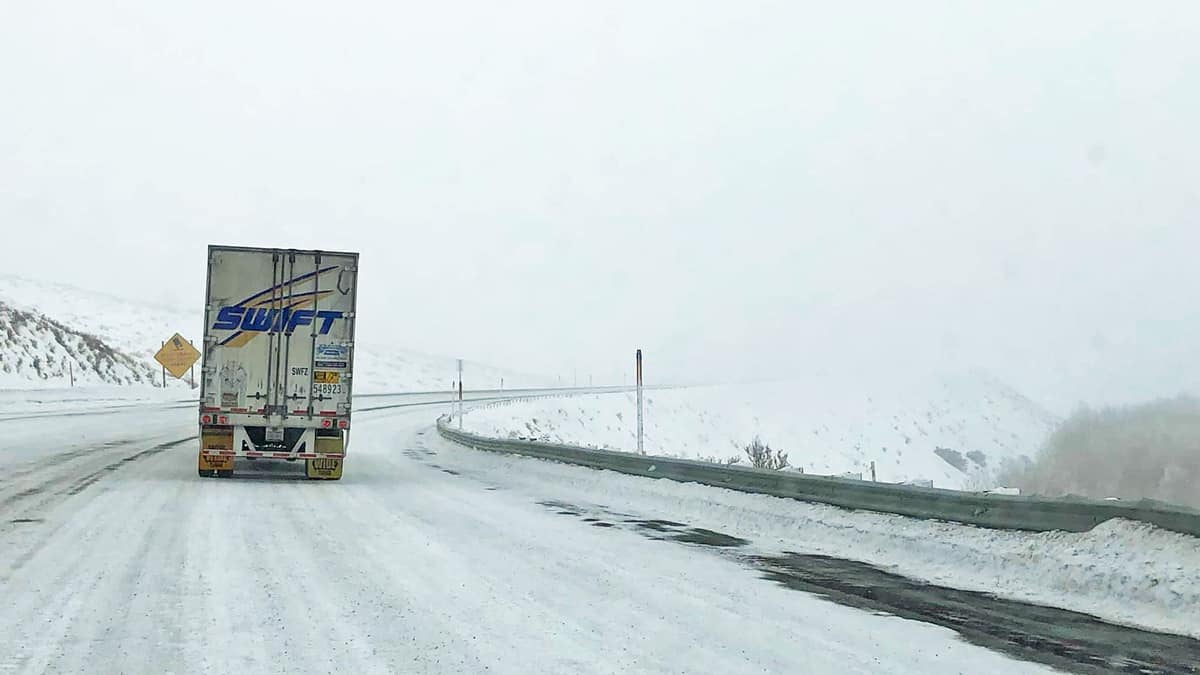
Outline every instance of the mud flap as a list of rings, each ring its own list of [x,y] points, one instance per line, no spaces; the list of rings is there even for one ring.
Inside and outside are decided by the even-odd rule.
[[[233,436],[232,429],[228,427],[202,427],[200,434],[201,446],[198,458],[198,467],[199,475],[206,476],[215,471],[219,476],[232,476],[234,466],[233,445]]]
[[[313,479],[338,480],[342,477],[343,463],[343,458],[325,457],[306,460],[306,474],[308,478]]]

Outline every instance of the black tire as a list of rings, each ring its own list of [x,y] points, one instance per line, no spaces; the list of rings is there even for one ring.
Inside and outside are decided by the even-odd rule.
[[[214,473],[210,470],[198,469],[198,473],[199,477],[212,477]]]
[[[231,478],[233,475],[233,470],[217,470],[216,474],[218,478]]]

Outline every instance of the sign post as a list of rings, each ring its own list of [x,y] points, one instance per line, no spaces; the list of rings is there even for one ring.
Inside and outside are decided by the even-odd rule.
[[[642,362],[642,349],[636,350],[636,359],[637,423],[637,450],[639,454],[645,455],[644,446],[643,407],[643,385]]]

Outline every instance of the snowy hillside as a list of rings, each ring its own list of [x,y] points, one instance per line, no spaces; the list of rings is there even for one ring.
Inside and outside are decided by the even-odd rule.
[[[1057,423],[1055,417],[997,381],[980,375],[850,386],[839,382],[835,376],[783,383],[714,386],[646,392],[645,443],[646,453],[717,461],[746,460],[743,449],[756,435],[774,448],[787,451],[791,467],[822,475],[855,474],[869,480],[872,461],[879,481],[932,480],[935,487],[970,489],[992,487],[997,472],[1011,462],[1025,463],[1032,458]],[[490,436],[534,438],[627,451],[636,448],[636,412],[633,394],[606,394],[568,399],[551,399],[499,404],[472,412],[464,417],[467,428]]]
[[[0,343],[7,362],[20,356],[24,365],[7,373],[0,364],[0,388],[60,386],[67,385],[66,374],[59,378],[50,363],[62,365],[62,357],[73,342],[63,346],[56,338],[56,331],[95,337],[93,351],[112,355],[114,363],[125,364],[97,383],[122,384],[138,382],[161,383],[161,368],[152,358],[164,341],[176,332],[198,343],[202,327],[201,300],[186,310],[145,304],[71,286],[0,275],[0,300],[14,312],[43,315],[45,327],[22,338],[20,351],[10,355],[8,343]],[[359,393],[437,390],[448,390],[457,376],[455,359],[409,352],[401,348],[375,346],[368,335],[360,337],[355,359],[356,389]],[[547,386],[551,379],[509,371],[468,361],[463,370],[467,388],[495,388],[503,379],[506,388]],[[169,385],[186,389],[188,384],[168,378]],[[85,351],[77,356],[86,363],[95,360]],[[5,318],[0,324],[0,335],[12,319]],[[38,373],[51,373],[49,379]],[[36,357],[39,367],[31,365]]]
[[[177,331],[187,338],[196,340],[201,322],[195,315],[155,306],[147,305],[97,292],[59,284],[0,276],[0,301],[26,312],[36,312],[74,331],[94,336],[114,351],[126,355],[157,378],[151,377],[150,382],[161,385],[161,367],[152,359],[165,340]],[[29,377],[30,385],[39,385],[37,378]],[[110,384],[125,384],[120,380],[105,380]],[[52,350],[50,343],[44,343],[44,351]],[[185,384],[170,380],[176,386],[187,388]],[[63,387],[65,380],[52,384]]]
[[[156,371],[141,360],[117,349],[93,335],[80,332],[37,313],[13,308],[0,299],[0,387],[16,387],[32,385],[67,387],[73,378],[77,386],[116,384],[121,385],[150,384],[155,380]]]

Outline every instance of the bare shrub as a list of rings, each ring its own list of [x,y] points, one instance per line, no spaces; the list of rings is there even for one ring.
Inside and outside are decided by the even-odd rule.
[[[777,470],[788,467],[788,454],[781,450],[774,450],[757,436],[743,450],[753,467]]]

